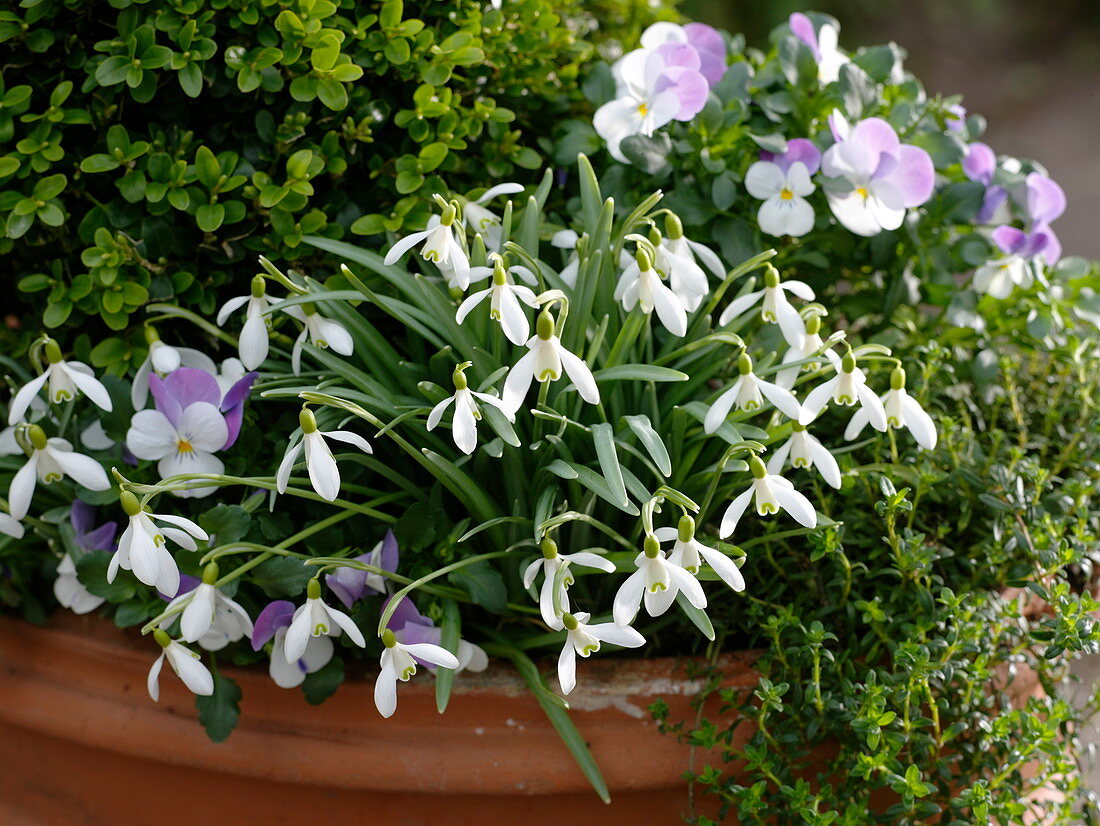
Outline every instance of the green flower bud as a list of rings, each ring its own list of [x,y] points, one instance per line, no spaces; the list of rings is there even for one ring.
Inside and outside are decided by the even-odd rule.
[[[30,425],[27,430],[27,436],[32,445],[35,450],[43,450],[47,445],[47,438],[45,433],[41,427],[37,425]]]
[[[819,334],[821,327],[821,320],[820,316],[815,315],[805,320],[805,324],[806,330],[808,335],[814,335]]]
[[[682,223],[676,214],[671,213],[666,213],[665,222],[665,235],[672,240],[676,240],[684,236]]]
[[[320,599],[321,595],[321,585],[319,579],[315,577],[308,582],[307,587],[307,599]]]
[[[318,431],[318,427],[315,416],[311,410],[304,405],[299,415],[300,426],[304,434],[311,434]]]
[[[121,505],[128,517],[133,517],[138,515],[142,510],[139,500],[132,492],[124,490],[120,493],[119,500]]]
[[[47,359],[51,364],[55,364],[63,360],[62,354],[59,345],[52,338],[46,340],[44,347],[44,351]]]
[[[449,227],[454,223],[457,213],[457,211],[454,204],[448,204],[447,207],[443,210],[440,223],[445,227]]]
[[[660,553],[660,544],[656,538],[651,534],[647,534],[644,541],[643,549],[646,556],[651,559],[654,559],[658,557]]]
[[[255,275],[251,282],[251,295],[255,298],[260,298],[264,296],[266,291],[266,283],[264,277],[261,275]]]
[[[745,375],[751,373],[753,369],[753,363],[751,357],[746,352],[742,352],[738,359],[738,368],[741,375]]]
[[[856,367],[856,358],[849,352],[844,355],[841,362],[841,368],[844,373],[852,373]]]
[[[750,457],[749,462],[750,469],[755,479],[763,479],[767,474],[767,469],[765,463],[755,454]]]
[[[159,645],[163,648],[167,648],[171,643],[171,639],[165,631],[159,628],[156,628],[153,633],[154,638]]]
[[[681,517],[678,524],[678,541],[685,543],[690,542],[694,537],[696,526],[695,520],[689,514],[685,513]]]
[[[578,628],[579,624],[575,617],[570,613],[564,613],[562,616],[562,621],[565,628],[570,631],[576,630]]]
[[[541,551],[545,559],[555,559],[558,555],[558,547],[555,541],[549,537],[544,537],[540,545]]]
[[[645,247],[639,246],[635,254],[635,259],[640,269],[644,272],[653,268],[653,257]]]
[[[391,629],[387,628],[383,632],[380,639],[386,648],[394,648],[397,643],[394,633]]]
[[[555,322],[553,317],[548,310],[544,310],[537,316],[536,330],[538,337],[545,341],[549,340],[555,335]]]
[[[902,367],[898,366],[892,370],[890,381],[890,386],[892,390],[901,390],[905,388],[906,382],[906,375],[905,371]]]
[[[507,284],[507,271],[501,258],[497,257],[494,262],[493,271],[493,284],[496,286],[503,286]]]
[[[215,584],[219,575],[219,569],[216,562],[211,562],[203,568],[202,577],[202,581],[204,584],[211,585]]]
[[[660,245],[662,239],[660,231],[658,230],[656,226],[651,226],[648,235],[650,242],[656,247]]]
[[[456,366],[453,371],[452,376],[452,380],[456,391],[467,389],[468,384],[463,371],[473,365],[471,361],[466,361]]]
[[[780,282],[780,277],[776,268],[768,263],[765,273],[765,282],[766,286],[773,289],[779,286]]]

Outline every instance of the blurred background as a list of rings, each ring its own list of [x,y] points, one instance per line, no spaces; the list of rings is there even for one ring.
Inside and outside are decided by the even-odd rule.
[[[1042,163],[1067,192],[1068,208],[1056,225],[1065,253],[1100,258],[1100,0],[803,0],[683,0],[682,9],[687,16],[734,32],[744,32],[750,45],[765,45],[768,32],[795,11],[816,10],[834,15],[841,24],[841,46],[847,50],[893,40],[908,52],[907,67],[920,78],[929,93],[962,94],[967,109],[986,116],[989,128],[984,139],[996,152],[1034,159]]]

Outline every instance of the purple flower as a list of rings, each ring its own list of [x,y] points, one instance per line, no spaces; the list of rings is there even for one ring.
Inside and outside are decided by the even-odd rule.
[[[969,145],[962,166],[964,172],[970,180],[983,184],[986,188],[982,205],[975,219],[979,223],[984,224],[991,221],[996,212],[1007,200],[1008,194],[1004,187],[992,184],[997,167],[996,156],[992,149],[984,143],[976,142]]]
[[[728,54],[726,42],[717,30],[703,23],[689,23],[682,28],[687,37],[687,42],[698,52],[700,60],[700,71],[712,87],[721,81],[728,68],[727,58]]]
[[[857,235],[870,236],[900,227],[907,209],[919,206],[931,197],[934,187],[934,166],[928,153],[917,147],[901,143],[894,129],[881,118],[868,118],[856,123],[845,137],[826,151],[822,159],[822,173],[836,182],[826,192],[833,213],[844,226]],[[839,116],[833,130],[841,132],[847,125]]]
[[[1060,241],[1049,224],[1062,215],[1066,207],[1066,197],[1061,187],[1047,176],[1033,172],[1026,177],[1027,199],[1027,210],[1031,223],[1030,235],[1045,238],[1041,253],[1045,257],[1047,264],[1052,266],[1060,259],[1062,250]]]
[[[972,284],[975,290],[998,299],[1008,298],[1016,285],[1027,290],[1034,282],[1029,260],[1047,251],[1051,239],[1045,231],[1026,233],[1014,227],[1004,225],[996,228],[991,236],[994,243],[1004,254],[1002,258],[988,262],[976,271]]]
[[[331,574],[326,575],[325,582],[331,592],[349,609],[367,594],[385,594],[385,578],[380,575],[346,567],[341,567]],[[396,572],[399,560],[399,551],[395,536],[388,530],[383,540],[374,547],[369,553],[358,556],[356,560],[390,572]]]
[[[964,132],[966,125],[967,109],[960,104],[951,104],[945,108],[945,124],[948,130],[959,135]]]
[[[115,541],[118,527],[117,522],[111,521],[97,527],[93,527],[96,507],[75,499],[70,511],[70,521],[75,535],[74,540],[76,546],[82,550],[90,552],[100,550],[114,552],[118,546]]]
[[[259,651],[267,642],[272,641],[272,646],[269,673],[275,683],[283,688],[291,688],[301,684],[307,674],[318,671],[330,661],[335,651],[330,637],[323,635],[309,638],[305,651],[301,658],[292,663],[287,660],[284,651],[284,640],[296,609],[290,601],[278,600],[270,603],[264,608],[254,622],[251,641],[254,650]]]
[[[184,409],[195,403],[204,402],[213,405],[224,416],[228,434],[222,450],[229,448],[235,443],[240,430],[244,404],[259,373],[248,372],[235,382],[223,395],[216,376],[205,370],[197,368],[180,367],[163,379],[155,375],[150,378],[150,390],[154,397],[156,409],[174,423],[178,423]]]
[[[787,141],[787,150],[782,153],[774,153],[766,151],[760,151],[760,159],[777,164],[784,173],[788,172],[794,163],[799,162],[803,164],[810,175],[815,174],[820,167],[821,154],[812,141],[804,138],[796,138]]]
[[[789,19],[789,27],[796,38],[809,48],[818,66],[819,81],[824,85],[838,80],[840,68],[850,61],[838,49],[839,28],[831,23],[826,23],[821,26],[820,30],[816,30],[812,22],[804,13],[793,13]]]

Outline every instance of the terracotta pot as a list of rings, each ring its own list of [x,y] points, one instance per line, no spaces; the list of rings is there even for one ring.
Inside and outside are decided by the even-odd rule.
[[[551,824],[584,823],[598,817],[602,826],[677,823],[688,808],[687,789],[681,777],[688,765],[689,749],[659,731],[645,708],[660,696],[670,704],[673,719],[694,719],[689,699],[701,686],[686,679],[682,663],[671,659],[633,660],[613,657],[583,662],[578,687],[570,698],[575,722],[589,744],[611,790],[612,805],[601,804],[520,679],[508,667],[493,665],[485,674],[459,677],[446,715],[435,712],[433,679],[420,676],[401,687],[398,712],[386,721],[373,709],[373,680],[353,677],[321,707],[308,706],[298,691],[276,688],[263,670],[225,669],[243,690],[242,715],[236,731],[223,745],[210,742],[195,718],[193,698],[166,668],[159,705],[146,695],[146,675],[157,648],[150,642],[122,632],[97,617],[57,616],[49,627],[39,628],[5,617],[0,623],[0,823],[40,826],[159,824],[289,824],[437,826],[496,823]],[[720,663],[730,686],[751,689],[757,682],[749,654],[726,656]]]

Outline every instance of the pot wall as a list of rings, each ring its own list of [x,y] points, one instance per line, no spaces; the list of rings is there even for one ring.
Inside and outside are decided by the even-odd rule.
[[[99,618],[64,615],[44,629],[0,617],[0,813],[0,823],[42,826],[158,824],[237,823],[302,824],[318,818],[333,826],[368,822],[382,826],[460,826],[504,821],[534,825],[598,819],[602,826],[677,823],[688,810],[687,787],[681,776],[689,764],[690,750],[660,732],[645,708],[664,697],[675,719],[694,719],[689,699],[701,686],[685,679],[682,663],[671,659],[633,660],[612,657],[584,662],[571,701],[574,719],[601,768],[613,796],[610,807],[600,803],[537,704],[510,668],[497,664],[481,675],[460,674],[445,716],[435,712],[433,679],[422,674],[400,687],[398,713],[387,721],[373,707],[373,682],[369,677],[350,679],[323,706],[309,706],[298,691],[278,689],[262,670],[224,669],[243,689],[242,715],[236,731],[224,744],[212,744],[195,718],[193,698],[167,668],[161,677],[162,701],[155,705],[146,694],[145,677],[157,652],[154,644],[120,632]],[[720,663],[730,687],[752,689],[757,679],[747,654],[727,656]]]

